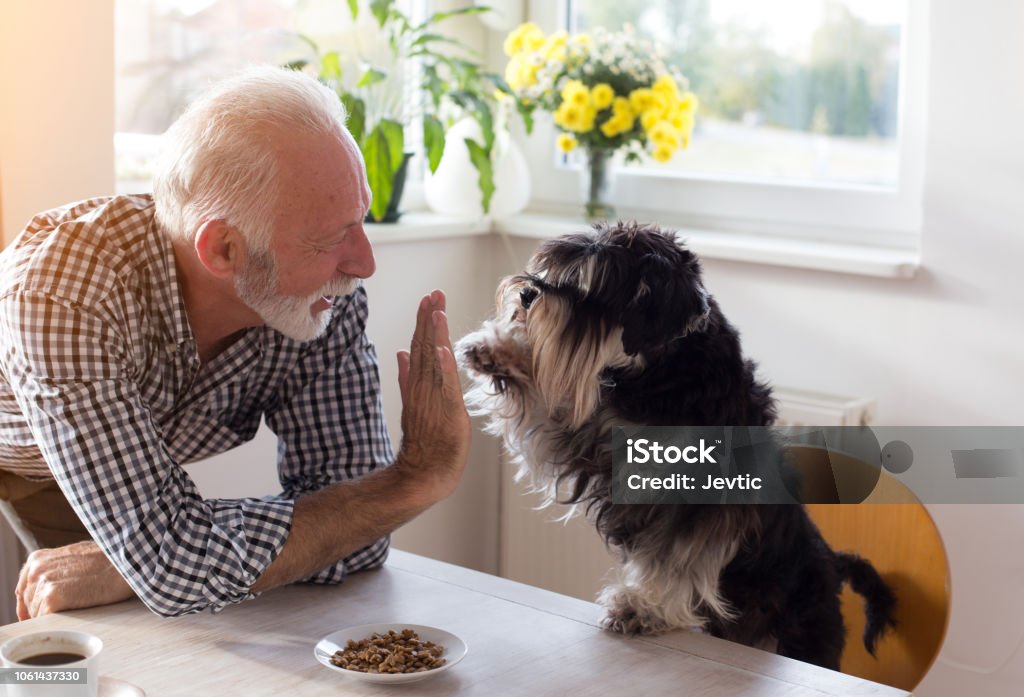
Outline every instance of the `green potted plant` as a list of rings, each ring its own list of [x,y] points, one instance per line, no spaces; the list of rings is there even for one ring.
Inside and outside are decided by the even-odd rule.
[[[470,114],[480,126],[482,137],[464,139],[477,174],[483,210],[487,213],[494,188],[493,172],[495,89],[510,95],[512,91],[500,75],[485,70],[465,45],[438,31],[438,25],[454,17],[488,12],[491,8],[475,6],[434,13],[417,23],[395,6],[394,0],[372,0],[368,6],[373,28],[387,47],[386,51],[364,52],[357,45],[327,51],[307,35],[300,38],[313,49],[313,59],[289,62],[289,68],[317,70],[318,77],[336,91],[349,113],[348,127],[363,153],[373,200],[367,220],[373,222],[394,222],[400,215],[398,207],[411,153],[406,150],[405,127],[419,125],[422,129],[422,145],[428,167],[435,172],[445,146],[446,123],[454,113]],[[426,98],[411,111],[401,96],[402,75],[419,77]],[[347,0],[353,21],[367,27],[367,17],[361,14],[359,0]]]

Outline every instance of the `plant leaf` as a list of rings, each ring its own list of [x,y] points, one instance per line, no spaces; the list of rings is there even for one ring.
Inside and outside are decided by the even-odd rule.
[[[471,161],[479,173],[478,183],[481,194],[481,202],[484,213],[488,213],[491,200],[495,189],[492,163],[490,157],[490,149],[481,145],[471,138],[464,138]]]
[[[386,139],[389,147],[390,165],[390,173],[393,178],[401,165],[404,153],[404,129],[401,123],[397,121],[389,119],[381,119],[378,123],[375,130],[380,130]]]
[[[471,61],[457,57],[437,54],[431,56],[448,66],[456,81],[461,88],[465,89],[467,86],[472,85],[479,72],[479,66],[475,63]]]
[[[437,66],[428,64],[423,65],[424,83],[424,88],[430,93],[433,106],[435,110],[439,108],[441,99],[447,90],[444,82],[440,77],[437,70]]]
[[[534,123],[533,112],[536,107],[536,104],[528,104],[524,102],[519,98],[515,98],[515,104],[518,112],[523,121],[527,135],[531,134]]]
[[[514,92],[505,79],[499,74],[491,72],[481,72],[479,77],[489,79],[496,88],[509,95],[514,95]]]
[[[493,119],[489,108],[485,105],[484,109],[478,112],[478,120],[482,128],[484,139],[484,146],[489,153],[493,147],[495,136],[493,125]]]
[[[387,20],[394,0],[372,0],[370,4],[370,10],[376,18],[380,27],[383,27]]]
[[[442,157],[445,143],[445,130],[441,121],[431,114],[425,114],[423,118],[423,139],[431,174],[435,173]]]
[[[478,95],[466,90],[453,90],[447,94],[454,102],[465,110],[474,113],[486,107]]]
[[[358,87],[364,87],[371,86],[384,80],[387,78],[387,73],[378,69],[372,67],[368,67],[359,79],[356,85]]]
[[[348,0],[348,6],[353,20],[358,19],[358,11],[359,9],[358,4],[358,0]]]
[[[465,137],[464,141],[467,147],[471,161],[479,173],[478,184],[481,194],[481,203],[484,213],[488,214],[490,204],[495,188],[493,174],[493,167],[490,156],[490,149],[480,145],[475,139]]]
[[[450,11],[445,11],[435,12],[422,23],[414,28],[414,31],[420,31],[432,25],[455,16],[466,15],[479,14],[492,11],[492,8],[485,6],[469,6]]]
[[[315,54],[319,54],[319,47],[317,43],[310,37],[302,33],[298,33],[297,37],[311,47]]]
[[[411,25],[406,15],[397,8],[392,8],[388,14],[388,19],[397,25],[396,31],[400,35],[405,35],[411,32],[410,31]]]
[[[388,140],[379,123],[363,142],[362,147],[368,182],[372,196],[370,212],[374,220],[378,222],[384,218],[392,195],[393,174],[391,170],[391,157]]]
[[[322,56],[321,60],[320,75],[320,79],[340,79],[342,76],[342,67],[338,51],[330,51]]]
[[[290,61],[284,64],[283,67],[290,70],[300,71],[310,63],[306,60],[299,59],[299,60]]]
[[[463,90],[456,90],[448,95],[454,102],[472,114],[479,124],[481,128],[484,140],[483,146],[488,153],[491,151],[495,137],[493,125],[493,119],[489,105],[477,95],[471,92]]]
[[[437,53],[430,47],[436,44],[445,44],[455,47],[461,52],[477,59],[480,59],[480,52],[468,46],[457,38],[435,33],[426,32],[417,36],[415,32],[409,30],[408,35],[417,37],[408,44],[408,50],[416,55],[428,56],[438,61],[445,61],[451,58],[450,54]]]
[[[350,93],[346,92],[339,96],[348,114],[346,125],[348,129],[357,143],[361,143],[364,135],[366,118],[366,109],[364,100]]]
[[[461,42],[453,38],[438,34],[430,33],[426,33],[415,39],[410,45],[410,47],[426,46],[428,44],[437,42],[450,44],[458,46],[462,46]]]

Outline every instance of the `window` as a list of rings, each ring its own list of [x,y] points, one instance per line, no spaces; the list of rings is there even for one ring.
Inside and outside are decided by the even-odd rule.
[[[537,1],[531,3],[532,18],[547,30],[585,31],[600,26],[614,32],[629,24],[636,33],[668,47],[666,60],[680,69],[702,102],[690,148],[663,165],[652,162],[619,170],[616,202],[622,210],[671,211],[672,221],[749,231],[877,241],[902,244],[919,229],[923,149],[925,6],[922,0],[784,0],[768,3],[751,0],[566,0],[559,8]],[[537,190],[555,192],[551,198],[573,194],[564,181],[572,161],[533,164],[544,173]]]
[[[287,32],[294,29],[296,0],[117,0],[115,22],[115,159],[117,190],[122,193],[148,190],[160,134],[164,132],[197,93],[211,81],[249,62],[283,61],[298,41]]]
[[[326,47],[346,47],[362,56],[376,60],[389,53],[383,39],[363,1],[359,19],[353,23],[347,3],[340,0],[117,0],[115,31],[115,162],[118,193],[148,191],[160,136],[197,94],[212,82],[254,62],[281,65],[296,59],[311,59],[312,52],[299,33]],[[395,99],[410,109],[415,100],[400,97]],[[422,11],[423,1],[414,4],[415,11]]]

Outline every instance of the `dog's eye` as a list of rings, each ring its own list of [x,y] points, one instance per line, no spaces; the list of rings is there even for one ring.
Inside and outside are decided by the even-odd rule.
[[[531,287],[524,287],[520,292],[520,298],[523,308],[528,310],[539,294],[538,289]]]

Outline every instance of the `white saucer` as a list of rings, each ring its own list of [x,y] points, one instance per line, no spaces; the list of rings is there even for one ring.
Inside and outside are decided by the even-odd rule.
[[[101,675],[99,679],[98,690],[99,697],[145,697],[145,692],[140,688],[123,680]]]
[[[466,655],[468,648],[463,640],[450,632],[437,628],[423,625],[396,623],[387,623],[357,626],[337,631],[323,638],[314,648],[315,659],[326,667],[350,679],[368,682],[396,684],[419,681],[431,678],[450,669]],[[443,657],[447,660],[446,665],[423,672],[387,674],[365,673],[342,668],[331,663],[330,658],[335,652],[344,648],[348,640],[359,640],[364,639],[375,633],[385,633],[392,629],[400,633],[404,629],[414,629],[422,640],[429,641],[444,647]]]

